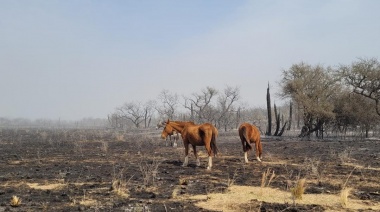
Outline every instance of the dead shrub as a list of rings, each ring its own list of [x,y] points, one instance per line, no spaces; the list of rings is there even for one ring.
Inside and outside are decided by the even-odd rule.
[[[14,195],[14,197],[13,195],[10,201],[10,205],[13,207],[19,207],[21,204],[21,198],[18,197]]]
[[[117,173],[116,174],[115,167],[114,166],[114,170],[111,185],[110,190],[114,192],[118,196],[126,198],[129,197],[129,191],[128,186],[129,182],[132,178],[135,175],[132,175],[127,181],[124,175],[124,168],[122,169]]]
[[[158,169],[159,166],[161,162],[157,159],[155,158],[150,162],[144,161],[140,162],[139,167],[141,174],[142,174],[143,184],[145,188],[149,186],[154,186],[155,184],[155,180],[157,179]]]
[[[271,174],[271,170],[270,168],[266,168],[268,169],[262,173],[261,188],[268,187],[269,187],[270,184],[276,175],[275,174],[273,170],[271,175],[270,172]]]
[[[302,199],[302,197],[304,193],[305,189],[305,185],[306,179],[304,178],[300,179],[299,179],[296,184],[295,187],[291,188],[290,190],[292,195],[293,201],[296,199]]]
[[[309,173],[312,175],[316,176],[319,184],[321,184],[327,166],[326,164],[322,164],[320,160],[319,159],[311,158],[306,158],[305,161],[305,166]]]
[[[353,150],[352,148],[347,148],[338,154],[338,158],[339,158],[342,164],[347,163],[349,160],[351,156],[351,154]]]
[[[233,174],[232,178],[231,178],[229,173],[228,172],[227,183],[227,187],[229,187],[233,186],[236,180],[237,174],[238,176],[237,170],[236,168]]]

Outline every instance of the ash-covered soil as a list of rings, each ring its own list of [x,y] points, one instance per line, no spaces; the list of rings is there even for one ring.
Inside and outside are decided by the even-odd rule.
[[[373,139],[359,141],[350,139],[306,140],[290,137],[263,137],[263,162],[255,161],[254,152],[249,153],[250,164],[244,164],[242,146],[236,131],[220,132],[217,142],[220,153],[213,161],[213,167],[211,171],[206,170],[207,158],[204,147],[197,147],[201,160],[201,167],[196,167],[194,156],[190,152],[189,167],[182,167],[184,156],[184,150],[181,139],[176,148],[168,146],[159,137],[161,130],[147,130],[119,132],[111,130],[92,130],[0,129],[0,211],[155,211],[211,211],[197,206],[197,201],[188,197],[198,195],[227,192],[232,180],[234,185],[261,187],[262,173],[269,169],[277,174],[269,186],[287,191],[298,178],[307,178],[306,194],[339,194],[342,188],[348,186],[354,189],[349,198],[361,201],[369,207],[380,204],[380,141]],[[294,205],[290,202],[278,203],[263,202],[253,199],[248,203],[242,203],[237,210],[246,211],[315,211],[334,210],[334,208],[318,205]],[[12,195],[22,199],[19,205],[11,205]],[[336,210],[343,210],[337,206]]]

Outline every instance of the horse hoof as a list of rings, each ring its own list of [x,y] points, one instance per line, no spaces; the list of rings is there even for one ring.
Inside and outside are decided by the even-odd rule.
[[[210,168],[208,165],[207,170],[211,170],[211,166]]]

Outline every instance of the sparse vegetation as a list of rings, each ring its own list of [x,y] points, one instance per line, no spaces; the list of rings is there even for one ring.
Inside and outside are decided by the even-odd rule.
[[[139,167],[140,171],[142,175],[143,184],[145,188],[149,186],[153,186],[155,185],[155,181],[157,177],[158,173],[158,168],[161,162],[156,158],[152,158],[154,159],[151,161],[141,161]]]
[[[102,211],[119,210],[136,211],[140,210],[161,211],[194,211],[207,210],[242,211],[257,210],[278,211],[298,209],[306,211],[343,210],[379,210],[380,196],[377,191],[379,180],[380,168],[377,159],[378,153],[375,148],[380,141],[356,142],[315,141],[311,142],[297,141],[284,137],[280,142],[271,138],[263,138],[264,152],[268,159],[260,164],[253,163],[243,164],[241,160],[242,149],[236,135],[233,131],[221,134],[218,138],[218,145],[225,151],[213,160],[215,164],[213,171],[207,172],[192,164],[187,167],[182,167],[184,147],[173,148],[165,146],[156,131],[133,131],[126,133],[125,142],[116,141],[112,130],[46,130],[33,133],[33,129],[27,132],[18,130],[23,133],[21,144],[12,142],[13,131],[2,129],[0,135],[0,147],[3,151],[0,162],[5,162],[0,171],[0,212],[6,205],[10,206],[12,195],[24,200],[19,208],[26,211]],[[349,156],[345,163],[341,163],[338,153],[347,152]],[[207,153],[200,151],[199,156],[201,160],[207,159]],[[38,135],[42,132],[46,132],[46,140],[42,141]],[[344,192],[348,185],[356,192]],[[302,181],[301,177],[307,179],[307,188]],[[15,192],[24,194],[20,198]],[[195,156],[189,154],[190,160]]]

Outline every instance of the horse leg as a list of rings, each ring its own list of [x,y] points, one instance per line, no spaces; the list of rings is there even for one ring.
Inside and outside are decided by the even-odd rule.
[[[212,166],[212,156],[208,156],[208,165],[207,169],[210,170],[211,170]]]
[[[255,142],[256,152],[256,157],[257,161],[261,162],[260,156],[261,158],[261,152],[259,147],[261,143],[259,142],[261,141],[257,141]]]
[[[244,141],[243,145],[244,155],[245,163],[248,163],[249,162],[248,157],[248,153],[251,148],[252,148],[250,144],[248,143],[250,142]]]
[[[196,166],[200,166],[200,160],[197,153],[196,146],[194,145],[192,145],[194,154],[196,161]]]
[[[177,142],[179,138],[178,136],[178,132],[174,137],[174,140],[173,147],[177,147]]]
[[[208,153],[208,164],[207,169],[210,170],[211,170],[212,166],[212,157],[211,142],[211,138],[209,139],[205,139],[205,147]]]
[[[187,140],[184,140],[185,154],[185,158],[184,162],[182,166],[185,167],[188,165],[188,156],[189,146],[188,148],[189,142],[188,144]]]
[[[244,155],[245,164],[246,163],[250,162],[248,160],[248,154],[249,148],[248,144],[249,145],[244,135],[240,134],[240,137],[242,144]]]
[[[262,144],[260,140],[259,142],[259,147],[258,145],[259,149],[259,158],[262,159]]]

